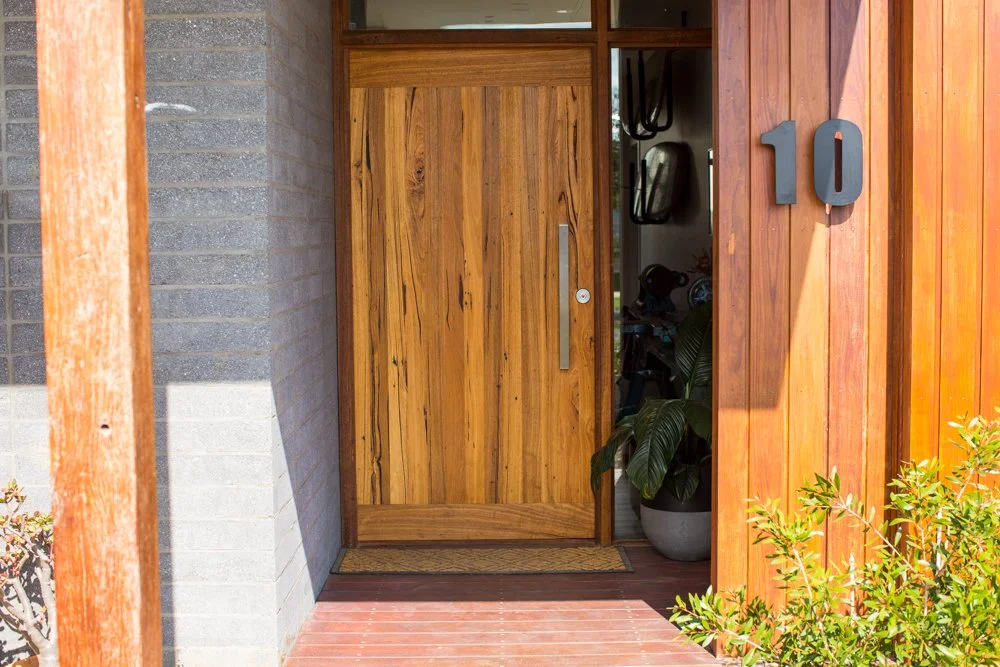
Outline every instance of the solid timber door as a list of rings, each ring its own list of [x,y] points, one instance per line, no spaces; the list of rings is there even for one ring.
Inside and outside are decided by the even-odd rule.
[[[595,317],[588,291],[593,288],[592,56],[589,48],[480,48],[360,49],[349,52],[353,329],[357,534],[359,541],[593,538],[595,499],[589,488],[589,459],[595,444]]]

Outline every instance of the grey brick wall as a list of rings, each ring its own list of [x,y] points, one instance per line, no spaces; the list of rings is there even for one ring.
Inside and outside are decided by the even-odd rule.
[[[336,432],[336,374],[329,17],[328,0],[146,0],[146,26],[151,276],[164,632],[167,665],[277,665],[308,613],[340,546]],[[4,276],[0,300],[5,326],[0,335],[0,481],[16,475],[39,508],[50,504],[41,316],[36,93],[32,0],[3,0],[0,163],[3,197],[0,251]]]
[[[332,120],[332,61],[330,3],[326,0],[269,0],[268,117],[268,152],[270,183],[270,230],[272,379],[279,429],[273,460],[276,518],[277,636],[281,648],[289,648],[318,595],[340,547],[337,439],[336,351]]]

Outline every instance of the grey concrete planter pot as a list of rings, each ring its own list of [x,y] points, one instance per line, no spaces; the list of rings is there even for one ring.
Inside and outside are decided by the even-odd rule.
[[[640,516],[643,531],[652,546],[667,558],[680,561],[700,561],[710,559],[711,551],[711,469],[707,466],[701,470],[701,481],[694,497],[687,501],[681,502],[664,488],[651,500],[642,500]]]

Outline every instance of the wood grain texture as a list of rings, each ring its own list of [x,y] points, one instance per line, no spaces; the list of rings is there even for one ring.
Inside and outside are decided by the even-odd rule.
[[[982,258],[983,275],[981,332],[982,338],[981,383],[979,413],[996,418],[995,408],[1000,407],[1000,188],[996,187],[1000,180],[1000,3],[992,2],[985,5],[984,21],[983,94],[984,123],[983,134],[983,180],[984,184]]]
[[[864,0],[775,0],[764,3],[718,3],[716,7],[716,209],[715,458],[722,464],[715,469],[715,540],[726,545],[726,556],[715,555],[713,583],[719,588],[747,583],[751,591],[779,603],[782,597],[761,547],[750,545],[742,529],[747,497],[782,499],[784,508],[793,506],[797,489],[815,473],[837,468],[851,494],[881,504],[889,461],[888,430],[889,187],[889,20],[886,6]],[[856,122],[865,138],[864,192],[852,206],[833,208],[829,215],[812,190],[812,147],[815,128],[831,117]],[[797,122],[798,203],[789,207],[774,204],[774,151],[760,144],[759,136],[789,118]],[[832,562],[864,557],[863,537],[853,528],[830,525],[824,547]]]
[[[871,183],[867,183],[860,196],[851,206],[833,207],[830,219],[830,385],[828,470],[836,468],[847,493],[862,494],[865,488],[868,392],[872,389],[884,396],[884,388],[868,387],[869,215]],[[870,40],[868,2],[853,0],[831,0],[831,92],[831,116],[853,122],[861,129],[863,138],[869,135]],[[864,555],[863,535],[846,521],[828,522],[827,555],[831,563],[845,563],[853,556],[859,563]],[[871,154],[865,150],[863,172],[868,176]]]
[[[943,3],[942,64],[942,183],[940,293],[940,389],[939,458],[944,465],[950,466],[960,462],[961,451],[949,443],[956,435],[948,423],[978,412],[981,344],[983,167],[983,0],[949,0]]]
[[[590,502],[574,503],[466,504],[405,505],[360,505],[358,509],[358,535],[361,542],[384,541],[555,539],[592,537],[594,525],[594,504]]]
[[[790,0],[790,59],[800,65],[790,68],[790,117],[796,120],[797,140],[797,203],[790,207],[790,302],[791,314],[788,362],[789,369],[788,460],[787,497],[794,501],[799,489],[816,474],[827,472],[829,384],[830,292],[830,227],[825,205],[816,195],[810,175],[813,167],[813,137],[817,128],[830,117],[830,80],[829,1]],[[818,537],[815,546],[822,552],[823,548]]]
[[[714,287],[713,444],[713,537],[712,584],[718,591],[746,585],[749,543],[745,503],[750,494],[748,483],[749,456],[750,270],[750,154],[749,22],[749,0],[714,4],[713,99],[717,100],[714,112],[715,221],[713,283]]]
[[[355,399],[354,394],[355,356],[353,290],[343,287],[352,283],[354,261],[351,216],[351,182],[353,171],[350,156],[351,119],[348,86],[348,53],[343,46],[341,38],[341,27],[346,25],[347,6],[342,2],[334,2],[332,68],[334,73],[332,87],[334,117],[333,150],[335,196],[335,262],[337,293],[337,344],[338,438],[341,514],[341,533],[345,547],[356,546],[356,517],[357,495],[355,488],[357,481],[355,442]]]
[[[351,85],[351,197],[356,415],[354,429],[358,504],[403,512],[419,506],[468,506],[469,518],[451,512],[451,522],[465,524],[482,516],[482,505],[590,503],[589,456],[595,445],[595,306],[570,300],[571,369],[558,368],[558,226],[570,225],[571,289],[594,286],[594,254],[591,80],[585,85],[378,87]],[[424,539],[447,539],[454,526],[422,527]],[[454,57],[453,70],[465,71],[464,61]],[[521,51],[507,51],[515,59],[523,59]],[[543,60],[549,51],[532,51]]]
[[[912,35],[909,52],[903,56],[909,61],[907,86],[911,88],[911,135],[907,137],[909,162],[900,167],[910,172],[907,196],[907,261],[911,265],[909,310],[907,334],[910,340],[908,421],[909,435],[902,456],[908,460],[919,460],[937,456],[940,406],[940,282],[938,278],[941,259],[942,145],[942,54],[941,49],[942,3],[925,1],[912,4],[913,15],[906,20]]]
[[[62,665],[159,665],[162,661],[150,323],[142,1],[93,0],[85,11],[67,12],[64,3],[49,0],[37,3],[37,17],[44,315],[53,486],[54,552],[60,582],[58,632]]]
[[[890,53],[891,13],[888,3],[869,3],[869,48],[870,70],[868,88],[869,113],[867,151],[869,155],[866,178],[869,184],[868,293],[868,384],[865,444],[866,457],[864,499],[869,506],[875,508],[875,520],[878,525],[884,518],[883,506],[888,502],[887,482],[895,472],[896,460],[891,444],[890,403],[893,399],[893,388],[899,385],[898,376],[890,375],[890,306],[895,295],[890,288],[891,254],[891,214],[890,207],[893,169],[891,142],[893,119],[891,107],[890,72],[892,65]]]
[[[994,417],[993,404],[998,402],[996,313],[1000,302],[996,270],[997,225],[996,164],[996,42],[1000,35],[997,4],[988,0],[962,0],[958,2],[905,2],[902,26],[904,47],[897,60],[905,127],[901,142],[903,254],[904,323],[907,345],[901,367],[907,395],[901,420],[900,458],[914,461],[938,456],[946,465],[955,464],[960,453],[948,443],[956,436],[948,422],[979,413]]]
[[[480,47],[475,48],[361,49],[352,51],[350,67],[350,87],[466,86],[592,86],[591,60],[591,48],[555,48],[551,47],[525,48]]]
[[[612,207],[614,182],[612,175],[611,134],[612,123],[611,54],[609,49],[597,47],[594,56],[594,98],[595,214],[595,311],[596,373],[596,436],[595,448],[602,446],[613,430],[615,366],[613,357],[614,291],[611,278],[613,271]],[[611,545],[615,534],[615,493],[613,472],[609,471],[604,477],[597,499],[597,536],[602,545]],[[593,21],[598,33],[598,44],[604,44],[608,34],[610,6],[602,1],[593,4]]]
[[[776,205],[774,201],[773,151],[759,142],[758,137],[789,117],[789,9],[788,0],[755,1],[750,16],[750,85],[751,89],[750,122],[751,159],[750,164],[750,250],[752,262],[749,274],[750,291],[749,430],[749,497],[782,499],[787,508],[788,450],[788,364],[790,317],[789,290],[790,286],[789,207]],[[749,549],[748,591],[752,595],[760,595],[774,603],[784,599],[765,556],[770,549],[766,545],[754,544]]]

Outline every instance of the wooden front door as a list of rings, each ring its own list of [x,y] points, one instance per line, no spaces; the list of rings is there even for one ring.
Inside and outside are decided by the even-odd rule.
[[[591,50],[587,48],[358,49],[349,53],[355,457],[358,541],[578,538],[594,537],[594,497],[589,488],[589,458],[595,446],[595,305],[576,291],[594,287]]]

